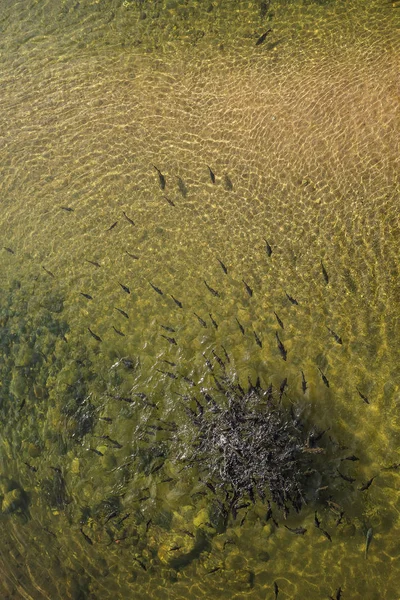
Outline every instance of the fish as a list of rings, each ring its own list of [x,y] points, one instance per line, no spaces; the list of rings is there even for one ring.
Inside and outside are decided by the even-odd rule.
[[[214,567],[214,568],[210,570],[210,571],[205,574],[208,575],[209,575],[214,573],[220,570],[222,568],[220,567]]]
[[[140,259],[139,258],[139,256],[133,254],[127,251],[125,251],[127,255],[136,260]]]
[[[118,511],[112,511],[107,517],[104,523],[105,526],[110,520],[118,515]]]
[[[279,325],[282,329],[284,329],[284,325],[282,321],[279,317],[275,311],[274,310],[274,314]]]
[[[373,537],[373,529],[371,528],[369,528],[366,534],[365,553],[365,559],[367,559],[369,546]]]
[[[194,312],[193,314],[196,316],[200,324],[205,328],[207,328],[207,324],[198,314]]]
[[[115,222],[107,229],[104,231],[110,231],[115,228],[118,223],[118,221]]]
[[[113,422],[113,419],[109,417],[99,417],[99,420],[102,420],[106,422],[111,423]]]
[[[87,259],[84,260],[89,263],[98,268],[102,267],[101,266],[98,262],[89,260]]]
[[[244,284],[247,292],[250,297],[254,296],[253,295],[253,291],[252,289],[243,278],[242,281]]]
[[[341,524],[343,517],[345,513],[344,511],[340,511],[340,513],[338,519],[337,519],[335,524],[337,527],[340,523]]]
[[[320,368],[318,366],[318,369],[321,375],[323,382],[328,389],[330,387],[329,382],[327,378]]]
[[[262,342],[255,331],[253,331],[253,332],[255,339],[256,342],[259,347],[262,348]]]
[[[116,310],[127,319],[129,319],[129,315],[124,311],[123,310],[116,307],[113,308]]]
[[[183,307],[182,303],[178,300],[171,294],[171,297],[177,306],[182,309]]]
[[[244,328],[237,318],[235,317],[236,320],[240,330],[243,335],[245,334],[245,332]]]
[[[38,470],[37,467],[30,465],[28,462],[24,462],[24,463],[30,471],[35,472],[39,471]]]
[[[114,330],[119,336],[124,337],[125,337],[125,334],[121,331],[115,328],[115,326],[112,326]]]
[[[159,370],[161,369],[155,369],[159,372],[167,376],[171,379],[177,379],[178,377],[177,375],[171,372],[167,371]]]
[[[332,542],[332,539],[329,533],[326,531],[322,529],[321,530],[321,531],[330,542]]]
[[[209,170],[210,180],[214,185],[216,180],[215,175],[209,166],[207,164],[208,172]]]
[[[285,378],[282,382],[280,386],[280,393],[279,400],[281,400],[286,387],[287,387],[287,378]]]
[[[106,435],[103,436],[94,436],[101,439],[109,441],[115,448],[120,449],[124,446],[117,441],[110,438],[110,436]]]
[[[65,211],[68,212],[72,212],[75,210],[72,207],[62,206],[60,208]]]
[[[359,395],[365,403],[370,404],[369,399],[358,390],[358,388],[356,388],[358,392]]]
[[[224,263],[218,258],[217,259],[217,260],[219,263],[221,267],[225,274],[228,274],[228,270]]]
[[[221,346],[224,352],[225,356],[226,359],[228,363],[230,363],[230,359],[228,354],[224,346],[222,344]]]
[[[209,313],[209,316],[212,323],[216,330],[217,328],[218,330],[218,325],[214,319],[213,318],[211,313]]]
[[[84,532],[82,528],[80,528],[80,532],[81,532],[84,538],[89,545],[93,545],[93,542],[91,538]]]
[[[161,337],[162,337],[167,340],[170,344],[175,345],[177,345],[177,343],[175,339],[176,338],[169,337],[162,334],[161,333]]]
[[[327,328],[328,330],[332,336],[338,344],[342,345],[343,342],[342,341],[341,337],[331,329],[328,326]]]
[[[212,353],[215,359],[222,369],[225,370],[225,364],[219,356],[218,356],[214,350],[215,349],[212,349]]]
[[[224,186],[226,190],[231,191],[233,190],[233,184],[230,178],[227,174],[224,174]]]
[[[286,525],[285,524],[285,528],[297,535],[304,535],[307,531],[308,530],[302,527],[295,528],[291,528]]]
[[[345,475],[342,473],[337,469],[337,472],[342,479],[350,483],[354,483],[356,480],[356,479],[349,476]]]
[[[93,452],[97,455],[100,456],[104,456],[104,454],[98,450],[94,448],[89,448],[87,449]]]
[[[329,282],[329,277],[327,272],[321,259],[321,267],[323,276],[326,284],[330,283]]]
[[[161,324],[161,327],[165,330],[171,333],[175,333],[175,329],[169,326],[166,326]]]
[[[203,352],[203,357],[207,366],[210,371],[214,370],[213,369],[213,366],[209,359],[208,359],[204,353]]]
[[[164,362],[169,365],[173,367],[176,367],[177,366],[176,363],[175,363],[171,361],[169,361],[165,359],[163,359],[163,363]]]
[[[301,369],[302,379],[302,388],[303,394],[305,394],[308,386],[305,378],[304,372]]]
[[[130,515],[130,513],[128,513],[118,521],[117,524],[118,525],[122,524],[122,522],[124,522]]]
[[[165,200],[172,206],[175,207],[175,203],[170,199],[166,196],[164,196]]]
[[[181,177],[177,176],[176,177],[178,181],[178,188],[183,197],[186,198],[188,191],[186,186],[184,182]]]
[[[122,211],[123,214],[125,218],[131,225],[135,226],[135,225],[134,221],[130,218],[129,218],[125,212],[126,211]]]
[[[12,248],[7,247],[3,247],[6,251],[12,254],[15,254],[14,250],[10,249]]]
[[[276,336],[278,347],[279,350],[284,361],[286,361],[287,357],[287,352],[284,346],[279,337],[278,333],[276,331]]]
[[[88,327],[88,331],[90,332],[91,336],[99,342],[103,342],[101,341],[103,340]]]
[[[277,600],[279,592],[279,588],[277,583],[276,582],[275,580],[274,583],[274,588],[275,600]]]
[[[360,459],[354,455],[352,455],[341,459],[342,461],[344,460],[353,461],[357,461]]]
[[[144,571],[147,571],[147,568],[143,562],[139,559],[135,557],[132,557],[132,560],[135,560],[141,567]]]
[[[285,292],[285,294],[288,299],[291,303],[292,304],[294,305],[298,305],[299,304],[297,300],[296,299]]]
[[[264,238],[264,239],[266,246],[266,252],[268,257],[270,257],[272,254],[272,249],[267,239]]]
[[[124,291],[129,294],[131,293],[129,287],[128,287],[124,285],[119,282],[119,284]]]
[[[42,267],[42,268],[47,274],[53,278],[55,278],[55,275],[50,271],[43,266]]]
[[[366,491],[371,485],[373,481],[377,476],[373,476],[372,478],[365,483],[360,487],[358,488],[360,492],[361,491]]]
[[[218,297],[220,296],[219,292],[214,289],[210,286],[209,285],[205,279],[204,282],[204,283],[207,289],[211,292],[213,296]]]
[[[315,511],[314,519],[314,523],[317,528],[320,528],[320,522],[317,515],[317,512]]]
[[[272,33],[272,29],[270,28],[258,38],[255,45],[257,46],[262,44],[265,40],[267,36],[271,31]]]
[[[159,288],[153,284],[149,281],[149,283],[154,290],[155,291],[160,295],[163,295],[163,291]]]
[[[81,292],[80,291],[80,295],[81,295],[87,299],[92,300],[93,300],[93,297],[91,295]]]
[[[156,171],[157,171],[159,179],[159,183],[161,190],[164,190],[166,186],[166,179],[165,177],[158,168],[154,165],[153,166]]]

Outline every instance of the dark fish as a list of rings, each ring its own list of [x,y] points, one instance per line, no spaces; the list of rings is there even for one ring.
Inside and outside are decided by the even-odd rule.
[[[89,263],[98,268],[102,267],[101,266],[98,262],[85,259],[85,261]]]
[[[130,513],[125,514],[127,515],[123,515],[125,516],[121,518],[117,523],[117,525],[119,525],[127,519],[130,515]]]
[[[221,358],[218,356],[214,350],[212,350],[212,353],[215,359],[220,366],[221,368],[225,370],[225,365]]]
[[[275,580],[274,582],[274,586],[275,600],[277,600],[279,591],[278,585]]]
[[[330,386],[329,387],[329,382],[327,378],[319,367],[318,368],[318,369],[321,375],[323,381],[326,387],[329,388]]]
[[[93,297],[91,295],[81,292],[80,291],[80,295],[81,295],[87,299],[92,300],[93,300]]]
[[[198,315],[194,312],[193,314],[196,316],[200,324],[205,328],[207,327],[207,325],[205,321]]]
[[[209,370],[211,371],[213,370],[213,366],[209,359],[208,360],[206,356],[203,352],[203,357],[205,360],[205,362]]]
[[[214,185],[216,180],[215,175],[209,166],[207,165],[207,166],[209,173],[212,184],[213,183]]]
[[[224,346],[222,344],[221,346],[224,352],[225,356],[226,359],[228,363],[230,363],[230,359],[228,354]]]
[[[286,387],[287,387],[287,378],[285,378],[282,382],[280,386],[280,393],[279,400],[281,400]]]
[[[175,207],[175,203],[170,199],[166,196],[164,196],[165,200],[172,206]]]
[[[121,331],[115,328],[115,326],[112,326],[114,330],[119,336],[124,337],[125,337],[125,334]]]
[[[37,472],[39,470],[34,466],[30,465],[28,462],[24,462],[24,463],[28,468],[29,470],[33,472]]]
[[[154,290],[155,291],[160,295],[164,295],[163,294],[162,290],[154,285],[149,281],[149,283]]]
[[[267,240],[267,239],[264,238],[264,239],[266,246],[266,252],[268,257],[270,257],[272,254],[272,249],[270,245]]]
[[[214,289],[210,286],[208,284],[205,279],[204,282],[204,283],[207,288],[212,294],[213,296],[218,297],[220,296],[219,292]]]
[[[140,259],[139,258],[139,256],[133,254],[127,251],[125,251],[127,255],[136,260]]]
[[[131,225],[135,226],[135,224],[133,220],[126,215],[125,211],[122,211],[123,214],[125,218]]]
[[[167,340],[170,344],[175,345],[177,345],[177,343],[175,339],[176,338],[169,337],[162,334],[161,333],[161,337],[162,337]]]
[[[262,348],[262,342],[255,331],[253,331],[253,332],[255,339],[256,342],[259,347]]]
[[[368,551],[373,535],[373,529],[371,528],[369,528],[366,535],[365,554],[365,558],[366,560],[368,555]]]
[[[229,191],[233,190],[233,184],[230,178],[227,174],[224,174],[224,185],[225,189]]]
[[[336,592],[335,598],[334,598],[331,596],[329,596],[330,600],[340,600],[342,596],[342,591],[340,586]]]
[[[332,542],[332,539],[329,533],[326,531],[322,529],[321,530],[321,531],[330,542]]]
[[[178,300],[171,294],[171,297],[177,306],[182,309],[183,307],[182,303]]]
[[[166,186],[166,179],[165,177],[158,168],[154,165],[153,166],[158,174],[159,180],[159,184],[161,189],[164,190]]]
[[[3,247],[6,251],[12,254],[16,254],[15,253],[11,248],[7,247]]]
[[[136,561],[141,567],[144,571],[147,571],[147,568],[143,562],[139,559],[135,557],[132,557],[132,559]]]
[[[130,290],[129,287],[128,287],[124,285],[119,282],[119,284],[124,291],[129,294],[130,294]]]
[[[301,369],[302,379],[302,388],[303,394],[305,394],[307,389],[307,383],[304,374],[304,373]]]
[[[360,459],[354,455],[352,455],[347,457],[346,457],[340,460],[356,461],[357,461]]]
[[[152,519],[148,519],[150,520],[146,522],[146,531],[147,533],[149,529],[152,522]]]
[[[61,206],[60,208],[65,211],[68,212],[73,212],[74,210],[73,208],[65,206]]]
[[[104,231],[110,231],[115,228],[118,223],[118,221],[115,222],[107,229]]]
[[[176,177],[178,181],[178,188],[183,197],[186,198],[188,191],[186,186],[184,182],[181,177],[177,176]]]
[[[338,518],[335,524],[337,527],[340,523],[341,524],[344,514],[345,514],[344,511],[340,511],[339,517]]]
[[[118,511],[114,511],[108,515],[104,523],[105,526],[110,520],[118,515]]]
[[[244,284],[247,292],[250,297],[252,297],[253,293],[253,290],[251,288],[243,278],[242,281]]]
[[[271,31],[272,33],[272,29],[270,28],[258,38],[255,45],[257,46],[263,43],[265,40],[267,36]]]
[[[291,528],[285,525],[285,528],[292,532],[293,533],[299,535],[304,535],[306,532],[308,530],[302,527],[295,528]]]
[[[224,263],[219,259],[217,257],[217,260],[219,263],[221,267],[225,274],[229,273],[228,272],[228,270]]]
[[[326,284],[330,283],[329,282],[329,277],[327,272],[321,259],[321,267],[323,276]]]
[[[214,568],[210,571],[206,573],[207,575],[212,574],[216,572],[222,568],[220,567],[216,567]]]
[[[126,318],[129,319],[129,315],[124,311],[123,310],[116,307],[113,308],[116,310]]]
[[[296,299],[285,292],[285,294],[288,299],[293,305],[297,305],[299,304],[297,300]]]
[[[287,356],[287,352],[284,346],[279,337],[278,333],[276,331],[276,336],[278,347],[279,350],[284,361],[285,360],[286,362]]]
[[[120,449],[123,447],[118,441],[112,439],[107,435],[103,435],[105,436],[94,436],[108,441],[114,446],[114,447]]]
[[[88,327],[88,331],[90,332],[91,336],[99,342],[102,342],[102,339],[96,334]]]
[[[359,488],[357,488],[361,491],[366,491],[371,485],[373,481],[376,477],[375,475],[374,477],[373,477],[365,483]]]
[[[56,276],[50,271],[43,266],[42,267],[42,268],[47,274],[53,278]]]
[[[171,333],[175,333],[175,329],[171,327],[163,325],[161,325],[162,328],[167,331]]]
[[[93,542],[90,537],[86,534],[85,533],[82,528],[80,528],[80,532],[81,532],[84,538],[89,545],[93,545]]]
[[[93,452],[97,455],[100,456],[104,456],[104,454],[98,450],[94,448],[89,448],[89,450]]]
[[[209,313],[210,319],[212,323],[216,330],[217,328],[218,330],[218,325],[214,319],[213,318],[211,314],[212,313]]]
[[[327,328],[328,330],[332,336],[338,344],[342,345],[343,342],[342,341],[341,337],[337,334],[331,329],[328,326]]]
[[[175,367],[177,366],[176,363],[174,363],[170,361],[163,359],[163,363],[164,361],[165,363],[171,365],[169,366]]]
[[[345,475],[342,473],[337,469],[337,472],[342,479],[350,483],[352,483],[356,481],[356,479]]]
[[[106,422],[111,423],[113,422],[113,419],[108,417],[99,417],[99,420],[102,420]]]
[[[282,321],[279,317],[275,311],[274,310],[274,314],[280,327],[283,329],[284,329],[284,325]]]
[[[317,515],[317,512],[315,511],[314,519],[314,523],[317,528],[320,528],[320,522]]]
[[[360,396],[365,403],[370,404],[369,399],[358,390],[358,387],[357,390]]]
[[[167,371],[163,371],[159,369],[155,369],[159,372],[167,376],[172,379],[177,379],[178,377],[177,375],[171,372]]]
[[[244,335],[245,331],[244,328],[237,318],[236,319],[236,320],[242,334]]]

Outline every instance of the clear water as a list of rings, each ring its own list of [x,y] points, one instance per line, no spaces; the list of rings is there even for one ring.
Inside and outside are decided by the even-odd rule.
[[[0,11],[1,43],[0,95],[1,221],[1,383],[0,486],[2,533],[0,545],[1,598],[65,599],[150,598],[273,598],[276,581],[281,599],[337,597],[371,599],[398,598],[398,498],[399,304],[398,263],[399,215],[399,2],[367,2],[174,2],[52,2],[3,2]],[[344,481],[327,462],[324,480],[329,487],[298,515],[274,513],[279,527],[266,520],[266,505],[257,500],[219,531],[213,520],[215,497],[194,471],[184,470],[171,452],[174,424],[186,432],[187,418],[180,394],[194,393],[183,376],[215,395],[215,383],[205,361],[223,355],[223,345],[229,355],[228,376],[245,387],[259,376],[264,387],[288,380],[283,403],[293,406],[334,445],[340,471],[356,482]],[[283,362],[276,341],[277,330],[289,355]],[[314,526],[315,509],[332,543]],[[283,525],[307,528],[305,535],[292,534]],[[371,527],[374,534],[365,560],[366,531]],[[166,176],[164,191],[154,164]],[[303,395],[301,370],[309,387]],[[269,29],[273,29],[258,46],[257,39]],[[368,490],[358,489],[376,475]],[[354,454],[360,461],[339,461]],[[340,345],[327,328],[343,338]],[[220,293],[214,297],[203,281]],[[285,324],[280,330],[274,311]],[[217,259],[229,267],[226,275]],[[243,279],[254,292],[249,297]]]

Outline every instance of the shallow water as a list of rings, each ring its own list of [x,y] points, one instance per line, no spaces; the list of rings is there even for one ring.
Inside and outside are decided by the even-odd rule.
[[[2,598],[140,598],[273,598],[275,580],[282,598],[325,598],[341,589],[345,598],[389,599],[398,597],[398,470],[384,468],[398,464],[399,324],[398,242],[399,236],[399,2],[385,2],[167,2],[3,2],[1,7],[0,136],[2,218],[0,222],[2,245],[0,308],[1,340],[1,459],[2,539],[0,549]],[[186,430],[187,417],[180,394],[193,393],[184,376],[218,397],[207,360],[224,356],[223,345],[229,355],[228,376],[245,387],[259,376],[263,387],[289,380],[282,402],[300,412],[309,426],[327,432],[323,439],[335,448],[336,464],[327,463],[322,482],[329,487],[298,515],[290,513],[287,521],[276,511],[277,526],[266,520],[266,505],[261,502],[242,510],[221,532],[212,517],[216,499],[195,472],[183,469],[172,453],[174,434],[150,428],[162,420]],[[313,525],[315,508],[332,543]],[[371,526],[374,535],[365,561],[365,534]],[[277,330],[288,353],[284,362],[276,343]],[[304,535],[293,535],[283,524],[308,529]],[[271,27],[265,41],[256,47],[257,38]],[[155,165],[167,181],[163,191]],[[368,491],[358,489],[376,475]],[[302,370],[309,388],[302,394]],[[354,453],[361,460],[339,462]],[[356,482],[344,481],[336,468]],[[220,294],[214,297],[203,281]],[[328,329],[342,337],[340,345]],[[273,250],[268,257],[265,238]]]

